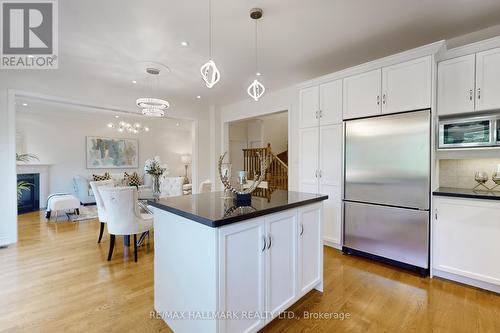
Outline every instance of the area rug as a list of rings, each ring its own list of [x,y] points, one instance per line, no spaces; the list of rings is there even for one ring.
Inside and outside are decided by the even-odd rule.
[[[97,207],[95,206],[83,206],[79,208],[80,213],[81,214],[77,215],[73,213],[68,213],[67,215],[69,220],[74,222],[79,221],[87,221],[91,220],[96,219],[98,218]]]

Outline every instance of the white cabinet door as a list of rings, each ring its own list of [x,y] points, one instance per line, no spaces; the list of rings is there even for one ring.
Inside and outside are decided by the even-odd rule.
[[[318,286],[322,281],[322,264],[323,260],[322,233],[322,215],[321,204],[317,204],[299,208],[298,219],[299,217],[299,252],[298,256],[299,262],[299,294],[302,295],[309,291],[313,286],[322,291],[322,286]]]
[[[342,147],[343,131],[342,124],[337,125],[323,126],[320,127],[319,143],[320,147],[319,154],[319,166],[320,172],[319,176],[321,184],[340,186],[342,182]]]
[[[435,218],[433,225],[433,267],[438,270],[494,284],[500,285],[500,266],[498,256],[500,252],[500,203],[492,201],[476,200],[472,199],[440,198],[434,198]]]
[[[381,113],[381,69],[371,71],[346,78],[343,81],[343,119],[349,119],[361,117],[377,115]]]
[[[500,108],[500,48],[494,49],[482,52],[476,54],[476,110],[488,110]]]
[[[325,83],[320,86],[320,108],[321,116],[320,121],[321,125],[339,124],[342,123],[342,97],[342,80],[336,80],[336,81]]]
[[[328,195],[328,199],[324,201],[324,216],[323,220],[324,230],[324,235],[323,239],[328,242],[327,245],[340,249],[342,245],[342,218],[341,209],[342,205],[341,196],[341,187],[332,185],[322,184],[320,186],[320,193]]]
[[[431,107],[432,78],[431,57],[427,56],[391,66],[382,68],[382,113],[390,113],[423,109]]]
[[[443,61],[438,64],[438,82],[437,103],[439,115],[445,115],[468,112],[474,111],[475,68],[475,54],[473,54]]]
[[[318,150],[319,131],[318,127],[299,130],[299,180],[300,190],[309,193],[318,193],[318,160],[319,148]]]
[[[299,96],[300,104],[300,114],[299,127],[304,128],[316,126],[319,124],[319,120],[317,117],[317,113],[319,110],[319,89],[318,85],[313,87],[307,88],[300,90]]]
[[[266,267],[267,277],[267,287],[266,310],[272,313],[277,314],[285,310],[294,302],[297,291],[297,264],[297,242],[297,210],[293,209],[285,212],[272,215],[266,218],[266,225],[268,238],[267,247],[267,263]]]
[[[243,311],[255,313],[255,311],[265,311],[265,262],[266,252],[263,248],[265,244],[265,224],[264,219],[257,219],[252,221],[233,224],[219,229],[219,304],[221,312]],[[220,320],[220,332],[240,332],[257,331],[265,322],[264,318],[255,318],[248,319]]]

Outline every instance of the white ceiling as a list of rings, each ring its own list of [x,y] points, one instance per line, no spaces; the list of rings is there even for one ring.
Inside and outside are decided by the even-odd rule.
[[[264,8],[264,18],[259,22],[262,81],[269,91],[383,56],[438,40],[445,39],[485,28],[500,23],[500,0],[276,0],[272,1],[254,0],[213,0],[214,28],[214,58],[222,73],[221,83],[210,90],[204,86],[199,75],[199,67],[208,59],[207,26],[207,0],[174,1],[170,0],[99,0],[59,0],[60,70],[61,78],[79,81],[88,85],[112,85],[116,88],[136,92],[137,96],[130,96],[131,101],[142,94],[140,84],[133,86],[131,80],[140,80],[142,76],[140,63],[146,61],[159,62],[169,67],[171,72],[163,77],[158,97],[168,98],[174,106],[177,101],[208,104],[213,103],[222,104],[246,98],[246,88],[254,75],[253,46],[254,26],[248,16],[249,9],[256,6]],[[190,41],[189,48],[179,45],[182,40]],[[202,95],[202,100],[196,100],[195,95]]]

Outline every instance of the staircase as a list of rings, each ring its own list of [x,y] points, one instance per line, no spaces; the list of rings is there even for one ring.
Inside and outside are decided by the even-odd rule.
[[[244,170],[247,171],[248,179],[252,180],[260,174],[259,154],[261,157],[268,156],[270,162],[266,172],[264,180],[267,184],[267,188],[258,188],[254,191],[253,195],[269,198],[270,194],[275,190],[288,190],[288,155],[287,151],[281,153],[277,155],[274,154],[271,149],[271,145],[268,143],[267,147],[259,148],[243,149],[244,159]],[[279,156],[286,159],[284,162]]]

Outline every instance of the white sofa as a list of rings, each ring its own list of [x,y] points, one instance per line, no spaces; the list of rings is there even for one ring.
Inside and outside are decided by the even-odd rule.
[[[80,201],[82,205],[88,205],[95,204],[95,198],[89,183],[93,180],[92,175],[91,177],[78,175],[73,178],[73,183],[75,192]],[[151,179],[149,175],[143,175],[144,185],[139,186],[138,191],[139,199],[149,199],[153,198],[152,184]],[[123,185],[124,173],[109,173],[117,185]]]

